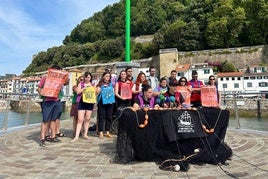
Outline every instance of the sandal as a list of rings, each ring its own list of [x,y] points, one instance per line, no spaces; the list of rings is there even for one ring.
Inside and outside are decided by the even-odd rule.
[[[40,144],[39,144],[41,147],[45,147],[46,146],[45,139],[41,139],[43,140],[40,140]]]
[[[43,140],[47,141],[51,141],[51,139],[52,139],[50,135],[45,136],[45,139]]]
[[[56,143],[57,142],[62,142],[56,137],[53,138],[52,137],[50,142]]]
[[[57,137],[66,137],[66,135],[60,132],[61,133],[56,134]]]

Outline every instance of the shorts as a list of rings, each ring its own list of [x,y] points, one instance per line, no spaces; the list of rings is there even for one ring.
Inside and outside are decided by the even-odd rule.
[[[81,100],[78,105],[78,110],[91,110],[91,112],[94,108],[94,103],[86,103]]]
[[[73,103],[75,104],[72,104],[70,112],[70,116],[73,117],[77,117],[78,115],[78,103]]]
[[[43,101],[42,104],[42,116],[43,118],[42,122],[44,122],[44,123],[58,119],[60,119],[63,109],[63,106],[61,101]]]

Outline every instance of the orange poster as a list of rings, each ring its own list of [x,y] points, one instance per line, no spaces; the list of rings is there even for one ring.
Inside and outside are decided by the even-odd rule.
[[[217,107],[219,106],[217,96],[217,90],[215,86],[205,86],[201,87],[201,100],[202,106],[209,107]]]
[[[63,85],[67,81],[68,77],[68,73],[67,71],[63,71],[54,69],[49,69],[48,72],[43,88],[42,93],[43,96],[52,97],[57,98],[61,89]]]
[[[131,99],[132,98],[132,94],[131,85],[128,83],[122,83],[121,86],[121,92],[120,94],[123,98],[127,99]]]
[[[191,104],[190,100],[191,94],[189,87],[190,86],[177,86],[177,91],[181,93],[184,99],[186,104]]]

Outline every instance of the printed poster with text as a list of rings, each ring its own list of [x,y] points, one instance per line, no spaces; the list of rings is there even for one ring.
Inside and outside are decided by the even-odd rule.
[[[49,69],[48,72],[43,88],[42,92],[42,96],[51,97],[57,98],[62,87],[64,85],[68,78],[68,72],[66,71],[59,70],[53,69]]]
[[[217,90],[215,86],[203,86],[205,87],[201,87],[201,100],[202,106],[209,107],[217,107],[219,106],[217,96]]]
[[[131,85],[128,83],[122,83],[121,86],[121,94],[120,94],[123,98],[127,99],[131,99],[132,98],[132,94]]]
[[[83,102],[88,103],[94,103],[92,104],[96,103],[96,88],[92,86],[93,87],[88,87],[83,91],[83,95],[82,96]]]
[[[186,86],[177,86],[177,91],[181,93],[184,99],[186,104],[191,104],[190,100],[191,94],[191,93],[188,86],[184,87]]]

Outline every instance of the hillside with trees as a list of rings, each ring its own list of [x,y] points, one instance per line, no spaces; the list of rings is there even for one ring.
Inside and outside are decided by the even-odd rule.
[[[268,0],[208,0],[204,1],[196,0],[131,0],[131,34],[132,40],[131,47],[131,59],[136,59],[147,58],[158,54],[159,49],[168,48],[176,48],[180,51],[190,51],[247,46],[263,45],[268,43]],[[46,52],[39,52],[32,61],[32,63],[23,71],[24,75],[29,75],[35,72],[43,71],[53,64],[56,64],[63,67],[94,63],[98,63],[114,61],[123,61],[125,57],[125,0],[120,0],[122,1],[106,7],[100,12],[95,13],[92,17],[84,20],[73,29],[63,40],[63,45],[49,48]],[[153,40],[146,43],[137,43],[133,39],[144,35],[151,35]]]

